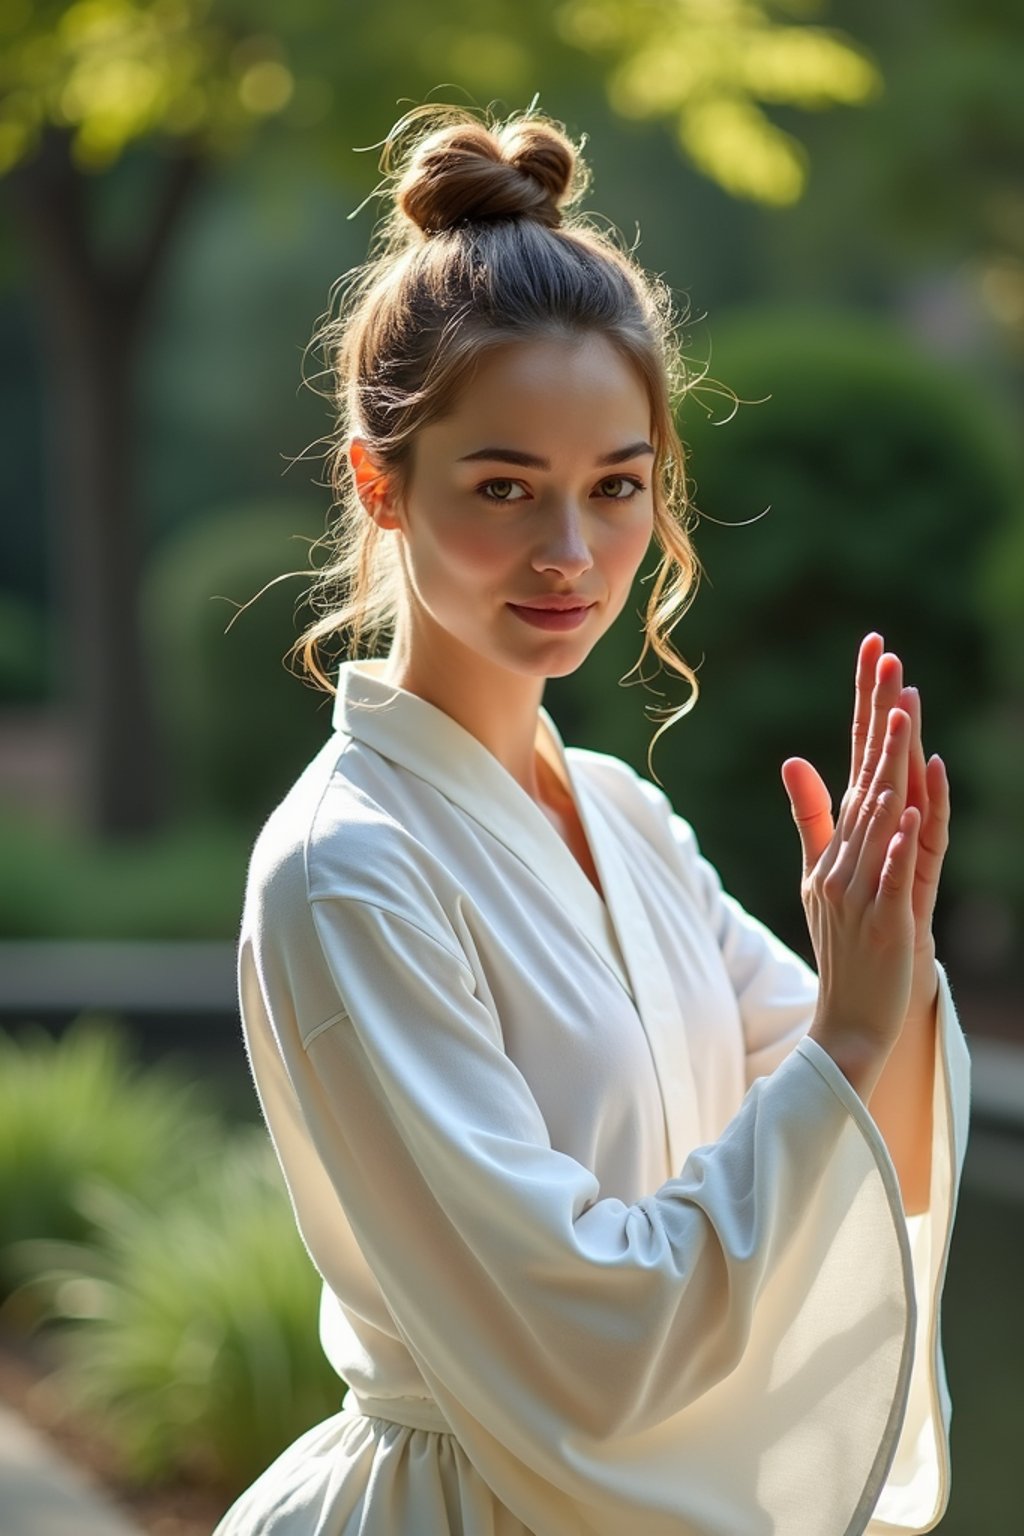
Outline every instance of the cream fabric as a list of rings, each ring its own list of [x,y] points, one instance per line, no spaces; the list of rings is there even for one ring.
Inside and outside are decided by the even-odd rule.
[[[541,810],[473,735],[436,707],[383,681],[381,661],[342,664],[331,736],[263,827],[251,857],[239,951],[240,1005],[251,1072],[306,1246],[324,1281],[320,1326],[325,1353],[351,1388],[342,1410],[301,1437],[233,1504],[214,1536],[844,1536],[931,1530],[948,1503],[950,1405],[943,1372],[938,1312],[968,1128],[969,1058],[941,966],[930,1212],[905,1220],[895,1170],[875,1123],[830,1056],[806,1035],[817,991],[814,973],[725,892],[686,822],[657,787],[612,756],[565,746],[547,710],[539,710],[537,746],[574,794],[608,906]]]

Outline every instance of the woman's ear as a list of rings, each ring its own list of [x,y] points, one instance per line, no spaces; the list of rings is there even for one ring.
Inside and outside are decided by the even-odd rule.
[[[348,455],[357,494],[365,510],[383,527],[395,526],[388,478],[379,465],[372,459],[366,440],[356,435],[349,440]]]

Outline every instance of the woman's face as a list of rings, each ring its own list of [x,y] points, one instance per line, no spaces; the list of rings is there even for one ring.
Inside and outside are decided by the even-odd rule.
[[[399,527],[414,645],[424,633],[431,656],[460,645],[504,669],[536,676],[562,675],[575,670],[622,610],[653,533],[651,414],[645,386],[621,354],[599,333],[579,337],[513,342],[484,357],[451,414],[417,433],[406,495],[388,526]],[[551,594],[571,595],[590,607],[571,627],[540,627],[515,608]]]

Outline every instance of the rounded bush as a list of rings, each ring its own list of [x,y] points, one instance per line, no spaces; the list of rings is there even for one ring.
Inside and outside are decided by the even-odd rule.
[[[294,577],[262,590],[282,573],[307,569],[309,543],[322,532],[306,505],[287,502],[215,510],[171,536],[153,557],[144,583],[143,610],[150,665],[181,810],[226,815],[246,823],[264,817],[330,731],[330,700],[287,667],[285,657],[300,628],[296,614],[309,581]]]

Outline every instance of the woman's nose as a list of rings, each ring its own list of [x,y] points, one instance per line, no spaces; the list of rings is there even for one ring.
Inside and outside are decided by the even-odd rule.
[[[536,570],[556,569],[570,577],[578,576],[592,565],[592,556],[585,536],[584,519],[574,503],[569,502],[548,509],[542,521],[543,533],[534,554],[533,563]]]

